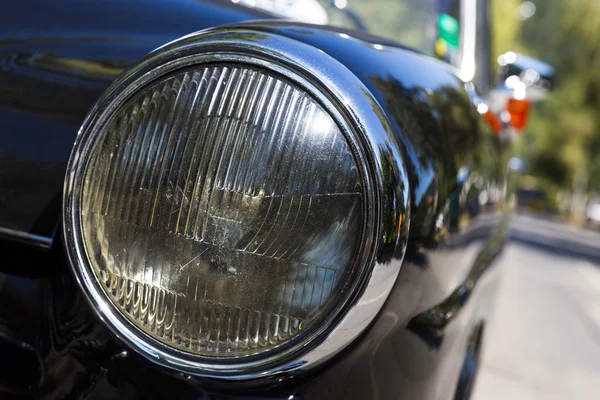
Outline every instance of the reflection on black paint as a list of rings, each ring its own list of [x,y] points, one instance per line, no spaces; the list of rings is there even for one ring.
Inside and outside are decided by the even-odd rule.
[[[433,217],[439,212],[438,205],[442,206],[449,200],[456,185],[456,177],[459,165],[478,165],[481,154],[477,151],[481,146],[483,131],[478,128],[475,114],[463,112],[473,108],[468,97],[464,92],[452,87],[442,87],[438,90],[428,90],[418,87],[409,88],[391,77],[383,78],[374,74],[370,79],[380,92],[385,100],[386,107],[391,119],[404,134],[401,138],[408,157],[409,180],[411,184],[411,192],[413,214],[412,221],[422,236],[426,237],[433,232]]]
[[[443,340],[444,330],[447,326],[458,314],[468,301],[477,282],[496,258],[503,247],[508,227],[508,218],[504,217],[499,229],[494,231],[492,236],[483,249],[479,252],[467,277],[449,296],[440,303],[414,316],[407,325],[407,329],[418,335],[432,348],[438,348]],[[491,232],[485,230],[483,231],[466,232],[448,245],[458,250],[467,245],[478,238],[489,236]]]

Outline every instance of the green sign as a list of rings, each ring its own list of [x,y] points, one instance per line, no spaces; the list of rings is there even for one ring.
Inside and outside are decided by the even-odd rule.
[[[445,42],[446,42],[449,47],[454,48],[458,48],[460,35],[460,29],[458,20],[449,15],[443,13],[439,15],[438,24],[439,38]]]

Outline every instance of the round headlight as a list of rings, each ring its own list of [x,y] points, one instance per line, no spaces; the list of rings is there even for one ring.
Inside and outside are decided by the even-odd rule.
[[[326,84],[311,78],[311,74],[277,61],[304,52],[316,60],[324,54],[307,45],[286,41],[290,51],[272,49],[280,39],[266,34],[264,48],[255,34],[242,32],[228,37],[216,32],[214,42],[196,42],[191,36],[157,51],[114,83],[89,115],[80,132],[68,168],[65,190],[64,227],[68,254],[83,290],[109,328],[134,349],[157,362],[182,370],[207,375],[245,378],[315,363],[333,355],[365,329],[385,300],[399,269],[399,263],[377,262],[377,246],[396,249],[407,226],[403,221],[407,197],[397,200],[406,188],[395,164],[378,158],[374,174],[367,155],[395,148],[387,142],[369,143],[356,130],[369,128],[376,138],[383,119],[363,120],[346,112],[339,98],[327,94]],[[375,106],[351,74],[344,82],[361,102],[359,109]],[[394,179],[389,193],[383,193],[381,179]]]
[[[205,356],[240,357],[271,350],[310,330],[339,305],[359,269],[355,262],[360,248],[363,222],[363,187],[354,156],[340,129],[321,105],[295,84],[270,71],[232,64],[191,67],[160,78],[141,89],[110,116],[94,136],[87,163],[83,167],[83,186],[78,199],[85,252],[95,277],[114,306],[135,326],[159,341],[184,351]]]

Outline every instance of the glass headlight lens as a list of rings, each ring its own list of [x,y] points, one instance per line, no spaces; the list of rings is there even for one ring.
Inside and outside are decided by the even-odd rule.
[[[364,268],[357,260],[364,232],[364,187],[355,157],[344,135],[327,111],[300,87],[274,72],[235,64],[214,64],[185,69],[159,78],[131,95],[98,129],[89,148],[78,202],[81,234],[87,260],[99,286],[122,315],[139,330],[166,345],[188,353],[209,357],[243,357],[265,352],[294,341],[316,328],[350,296],[350,287]]]

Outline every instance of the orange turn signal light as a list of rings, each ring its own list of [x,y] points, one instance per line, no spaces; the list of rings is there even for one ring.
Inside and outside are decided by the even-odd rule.
[[[483,118],[488,124],[492,130],[493,134],[499,134],[501,131],[502,124],[498,116],[492,111],[488,109],[485,113],[481,114]]]
[[[524,128],[526,124],[530,107],[530,101],[525,99],[510,98],[507,103],[507,110],[511,117],[509,123],[514,129],[520,130]]]

